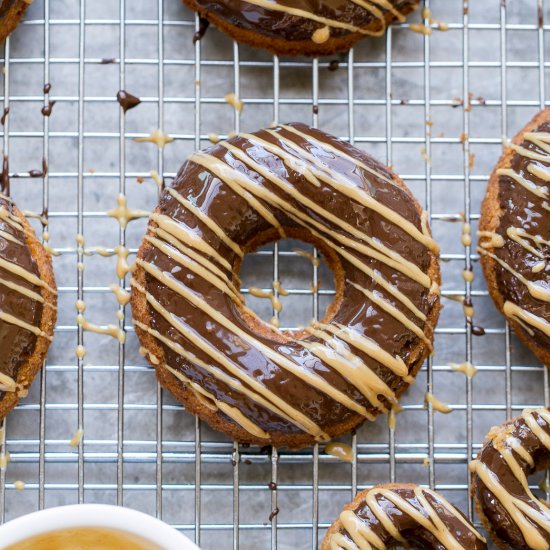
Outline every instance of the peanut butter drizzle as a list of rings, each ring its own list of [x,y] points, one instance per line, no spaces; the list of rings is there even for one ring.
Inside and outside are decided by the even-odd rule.
[[[547,250],[543,249],[550,246],[548,236],[532,234],[522,227],[509,226],[504,229],[505,235],[491,236],[491,243],[480,242],[479,252],[491,258],[523,285],[534,299],[546,303],[550,302],[550,286],[546,273],[547,261]],[[510,178],[529,192],[530,197],[535,205],[540,202],[543,209],[548,210],[549,189],[547,185],[540,185],[528,179],[528,173],[544,182],[550,182],[550,134],[546,131],[524,132],[522,145],[508,144],[513,151],[527,162],[521,175],[513,167],[500,169],[495,173],[499,176]],[[534,328],[550,337],[550,323],[548,318],[540,316],[538,312],[529,311],[506,296],[503,311],[507,317],[518,322],[531,337],[535,337]],[[500,257],[496,249],[505,246],[506,239],[515,242],[527,252],[540,259],[530,270],[531,275],[540,275],[541,280],[532,280],[516,270]],[[537,151],[527,148],[524,143],[530,143],[538,147]],[[501,178],[500,186],[505,184]],[[498,242],[494,242],[496,238],[500,238]],[[491,253],[486,248],[494,250]]]
[[[316,258],[312,253],[306,250],[298,248],[293,248],[292,251],[297,254],[297,255],[306,259],[309,260],[314,267],[318,267],[322,264],[320,258]]]
[[[401,23],[404,19],[404,16],[392,6],[389,0],[352,0],[353,3],[361,7],[370,13],[379,23],[377,30],[371,30],[338,20],[320,16],[309,11],[276,3],[271,0],[247,0],[248,3],[265,9],[284,13],[317,22],[326,27],[325,33],[332,28],[346,30],[353,33],[358,33],[371,36],[381,36],[385,33],[387,26],[383,9],[391,12]],[[322,43],[329,39],[324,35],[316,40],[313,36],[312,39],[318,43]]]
[[[341,513],[339,518],[341,525],[340,530],[329,537],[328,541],[330,550],[384,550],[396,543],[407,545],[404,531],[408,531],[413,523],[415,530],[422,530],[433,537],[445,548],[452,550],[464,550],[472,548],[486,548],[484,538],[462,515],[458,510],[441,495],[431,490],[415,486],[406,485],[402,487],[396,486],[380,486],[362,493],[361,504],[354,510],[346,510]],[[444,509],[445,515],[438,513],[437,509]]]
[[[439,247],[432,237],[420,231],[409,221],[399,215],[388,207],[380,203],[367,193],[350,182],[340,174],[336,174],[329,166],[313,156],[294,142],[281,136],[277,136],[284,144],[292,144],[291,147],[300,149],[300,154],[322,170],[318,172],[310,165],[312,172],[325,182],[334,187],[368,208],[373,210],[391,222],[398,226],[416,240],[425,246],[435,254],[439,253]],[[325,148],[331,152],[356,164],[374,176],[394,185],[394,182],[375,170],[369,167],[359,160],[353,158],[346,153],[329,144],[322,144],[315,138],[291,126],[281,125],[284,129],[297,135],[309,142]],[[272,129],[267,131],[273,133]]]
[[[345,443],[339,442],[334,441],[327,444],[324,449],[325,453],[335,457],[344,462],[353,463],[355,456],[353,450],[351,446]]]
[[[472,243],[471,232],[471,224],[466,222],[462,225],[462,229],[461,242],[463,246],[470,246]]]
[[[282,310],[282,304],[280,300],[276,297],[273,291],[265,291],[259,288],[255,287],[250,287],[248,290],[250,295],[259,298],[265,298],[270,300],[273,308],[276,312],[280,313]]]
[[[448,414],[453,412],[453,408],[437,399],[431,392],[426,392],[425,397],[425,401],[427,405],[431,405],[433,410],[437,411],[444,414]]]
[[[425,315],[398,289],[392,285],[374,270],[363,263],[357,257],[335,244],[312,228],[311,225],[320,228],[334,238],[341,241],[354,243],[354,247],[360,248],[361,245],[333,231],[328,230],[321,224],[306,214],[300,212],[289,203],[255,182],[242,173],[232,168],[216,157],[202,153],[191,156],[192,161],[203,166],[227,183],[232,179],[231,187],[240,184],[247,190],[240,193],[246,199],[245,193],[249,192],[270,203],[283,209],[289,217],[301,223],[306,218],[308,227],[312,234],[319,238],[326,244],[372,278],[394,297],[400,301],[422,320],[426,319]],[[322,209],[298,193],[293,191],[293,187],[283,182],[268,170],[252,160],[234,146],[224,142],[220,144],[229,150],[240,159],[250,165],[269,181],[283,185],[285,191],[292,195],[298,195],[303,202],[322,214]],[[394,267],[417,281],[416,275],[412,275],[399,263],[371,249],[366,254]],[[390,211],[393,216],[392,221],[403,228],[401,224],[410,223],[403,218]],[[241,135],[252,141],[259,139],[255,136],[245,134]],[[325,217],[335,218],[341,226],[340,220],[326,212]],[[262,141],[262,145],[268,150],[270,149],[268,142]],[[381,207],[377,210],[387,210],[381,204],[371,199]],[[253,201],[249,200],[250,205],[257,209]],[[426,288],[431,288],[431,282],[423,273],[430,283]],[[222,177],[225,171],[226,179]],[[361,193],[367,197],[366,193]]]
[[[170,143],[174,141],[174,138],[166,134],[159,129],[155,129],[157,130],[152,131],[149,136],[144,137],[140,137],[134,138],[134,142],[148,142],[156,144],[159,149],[164,149],[165,145]]]
[[[173,188],[169,188],[167,192],[188,210],[191,212],[217,236],[221,239],[223,243],[236,253],[240,258],[245,256],[241,247],[226,235],[225,231],[214,222],[210,217],[205,214],[189,200],[184,197]]]
[[[128,304],[130,300],[130,293],[123,288],[118,285],[110,285],[110,289],[113,293],[118,301],[119,305],[124,306]]]
[[[506,316],[517,321],[521,321],[537,329],[550,338],[550,322],[532,313],[525,310],[512,302],[506,301],[503,307],[503,311]]]
[[[269,439],[269,435],[252,421],[245,417],[239,409],[224,402],[218,400],[209,392],[196,383],[192,381],[182,373],[166,365],[162,365],[164,367],[181,381],[189,386],[195,393],[200,394],[213,404],[215,409],[219,409],[232,419],[249,433],[257,437],[264,439]]]
[[[127,203],[127,197],[123,194],[119,194],[117,198],[117,208],[107,211],[107,215],[116,219],[124,230],[130,221],[135,219],[144,218],[149,216],[149,212],[128,208]]]
[[[199,345],[216,362],[222,366],[236,378],[233,378],[217,367],[212,366],[202,361],[179,345],[163,336],[157,331],[135,320],[136,325],[194,364],[198,365],[235,389],[243,393],[269,410],[298,426],[305,431],[315,436],[320,441],[330,439],[319,427],[303,414],[291,407],[283,400],[271,392],[262,384],[246,374],[235,364],[213,346],[187,329],[183,323],[179,322],[147,292],[133,280],[131,285],[138,291],[145,295],[149,304],[169,322],[177,331],[181,333],[193,343]],[[250,386],[251,390],[242,385],[241,381],[246,383]]]
[[[23,246],[27,247],[27,239],[34,235],[24,224],[24,219],[9,210],[15,205],[10,198],[0,193],[0,224],[4,225],[0,232],[0,247],[8,253],[0,261],[0,269],[9,274],[9,278],[0,276],[0,292],[6,295],[6,300],[1,300],[5,310],[0,308],[0,325],[4,325],[3,338],[6,343],[15,330],[21,329],[29,334],[20,338],[19,353],[26,349],[26,353],[31,353],[36,341],[32,338],[42,338],[51,341],[53,337],[39,328],[41,315],[39,308],[50,308],[56,311],[55,298],[57,292],[41,279],[37,271],[31,271],[34,260],[29,249],[28,254],[29,266]],[[25,385],[17,382],[19,363],[16,357],[12,364],[10,356],[13,352],[9,349],[2,350],[7,372],[0,372],[0,392],[16,393],[20,397],[24,397],[27,392]],[[35,302],[37,310],[30,305]],[[47,294],[43,295],[41,290],[46,290]],[[18,309],[12,305],[18,304]],[[10,254],[10,248],[14,249]]]
[[[521,416],[513,420],[511,425],[494,428],[488,435],[489,442],[480,453],[477,459],[471,462],[470,469],[505,510],[523,537],[527,546],[536,550],[547,550],[550,546],[550,510],[539,502],[530,490],[526,474],[537,467],[531,453],[537,452],[537,448],[545,450],[547,457],[550,452],[550,413],[546,408],[524,410]],[[505,474],[513,476],[520,484],[524,494],[518,493],[516,489],[512,495],[504,483]],[[498,467],[498,460],[487,461],[487,453],[498,452],[509,472],[492,470]],[[535,439],[529,444],[530,452],[523,444],[528,439]],[[544,421],[546,429],[538,422],[536,417]],[[488,514],[484,507],[484,514]]]
[[[331,242],[328,236],[395,269],[437,295],[439,288],[412,262],[318,206],[265,166],[258,163],[244,151],[229,143],[220,143],[236,158],[294,198],[297,202],[305,204],[321,216],[335,223],[358,240],[353,239],[333,230],[255,181],[245,172],[237,170],[219,158],[204,152],[195,153],[189,161],[206,169],[246,202],[265,220],[283,235],[281,225],[265,204],[282,210],[299,225],[306,227],[317,237],[374,280],[389,294],[405,305],[422,322],[427,318],[405,294],[357,257]],[[370,404],[381,411],[387,411],[389,406],[378,397],[383,396],[390,405],[396,403],[395,395],[388,385],[353,352],[354,347],[409,383],[413,382],[404,361],[389,354],[374,341],[345,326],[316,323],[309,331],[319,342],[290,339],[293,344],[307,350],[357,388]],[[251,384],[252,379],[222,353],[192,331],[133,279],[132,289],[143,294],[151,308],[195,346],[223,367],[231,376],[219,368],[208,365],[152,328],[136,321],[136,325],[190,363],[199,366],[216,378],[312,435],[318,440],[327,440],[327,436],[304,415],[300,414],[260,383]],[[230,297],[237,304],[243,303],[240,293],[226,274],[233,271],[230,263],[202,237],[184,223],[157,212],[151,215],[150,233],[144,239],[173,262],[179,264]],[[201,311],[216,323],[253,348],[257,349],[277,365],[349,409],[369,419],[375,418],[365,407],[327,382],[324,378],[268,346],[210,306],[209,302],[165,269],[158,269],[154,264],[138,258],[135,264],[148,275]],[[217,223],[193,202],[174,189],[166,191],[221,242],[239,256],[243,254],[242,248],[228,237]],[[330,175],[331,183],[325,182],[328,167],[311,167],[309,160],[297,159],[283,149],[257,137],[243,135],[254,144],[259,143],[294,169],[299,165],[301,176],[307,170],[309,181],[317,177],[326,184],[337,187],[336,174]],[[427,218],[424,214],[421,230],[362,191],[361,202],[377,203],[373,209],[400,227],[409,224],[404,230],[429,249],[434,249],[427,225]],[[411,321],[390,302],[382,296],[355,285],[377,304],[383,302],[382,308],[430,346],[430,341],[419,326]],[[274,293],[251,288],[251,295],[270,298],[276,311],[279,303],[275,292],[286,295],[279,282],[273,282]],[[249,428],[231,418],[250,433]],[[394,183],[381,174],[380,179]],[[356,196],[351,189],[344,194]],[[368,172],[374,171],[363,164]]]
[[[164,284],[169,288],[184,297],[193,305],[202,310],[214,320],[251,345],[262,352],[279,366],[332,397],[335,401],[339,402],[365,417],[371,416],[363,406],[355,402],[342,392],[334,388],[322,377],[308,370],[267,346],[246,332],[219,313],[206,302],[190,291],[186,286],[167,274],[162,272],[152,265],[138,259],[137,264],[156,279]]]
[[[478,370],[477,368],[473,366],[470,362],[465,362],[460,364],[454,363],[450,363],[449,366],[456,372],[460,372],[464,374],[467,378],[471,379],[477,374]]]
[[[98,334],[107,335],[117,339],[120,343],[124,343],[126,338],[126,334],[123,330],[118,327],[114,325],[108,325],[105,327],[100,326],[89,322],[85,319],[84,315],[80,313],[77,317],[77,324],[82,327],[84,331],[92,332]]]

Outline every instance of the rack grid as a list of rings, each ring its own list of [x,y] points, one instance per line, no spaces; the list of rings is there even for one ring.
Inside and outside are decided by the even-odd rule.
[[[24,21],[4,46],[0,100],[9,113],[0,132],[4,156],[10,160],[11,193],[22,209],[35,213],[30,220],[60,255],[54,258],[60,298],[59,322],[48,362],[27,396],[5,422],[0,451],[12,460],[0,473],[0,522],[48,506],[77,502],[108,502],[136,507],[166,520],[206,548],[317,548],[326,528],[357,491],[377,483],[400,481],[423,483],[444,492],[472,518],[468,465],[489,428],[529,406],[550,405],[549,373],[521,346],[492,306],[479,269],[475,246],[461,246],[463,221],[475,228],[488,175],[501,150],[503,137],[515,134],[537,110],[547,105],[549,9],[543,0],[487,1],[423,0],[422,6],[448,23],[449,31],[422,35],[411,32],[408,23],[421,21],[419,12],[406,23],[390,28],[384,39],[366,40],[347,54],[320,59],[280,58],[235,44],[212,28],[193,46],[192,39],[201,22],[176,0],[109,1],[35,0]],[[348,436],[355,455],[352,465],[339,463],[319,446],[299,452],[242,447],[215,433],[189,415],[155,384],[154,374],[139,355],[129,307],[118,306],[108,285],[129,286],[129,278],[115,275],[116,247],[127,247],[131,261],[147,222],[142,218],[123,228],[107,214],[122,193],[132,208],[154,209],[158,190],[149,173],[154,170],[169,182],[188,153],[207,145],[209,133],[249,130],[286,120],[303,120],[345,138],[395,167],[428,210],[435,236],[442,243],[443,297],[471,299],[476,307],[475,323],[484,326],[485,336],[474,337],[458,303],[447,299],[436,335],[436,350],[405,397],[395,431],[388,428],[384,417]],[[246,283],[267,287],[281,278],[291,297],[283,298],[283,325],[295,326],[319,315],[331,299],[330,276],[292,251],[292,243],[283,242],[264,248],[250,259]],[[75,300],[86,300],[86,319],[103,326],[114,322],[127,333],[126,343],[85,331],[76,322]],[[423,406],[424,391],[433,391],[455,410],[446,418]],[[164,149],[132,141],[158,128],[176,139]],[[143,103],[124,116],[115,99],[118,88],[140,95]],[[466,361],[479,368],[473,380],[453,372],[448,364]],[[232,91],[245,102],[242,114],[229,108],[223,96]],[[28,171],[41,165],[43,158],[50,169],[41,178],[31,178]],[[472,284],[463,280],[461,271],[472,268],[477,276]],[[258,312],[268,317],[276,313],[251,299]],[[55,100],[51,117],[41,116],[40,108]],[[84,435],[75,447],[68,443],[80,427]],[[77,358],[76,345],[86,346],[87,356]],[[16,490],[15,480],[25,481],[25,491]],[[105,247],[108,258],[96,253],[96,246]],[[77,246],[76,235],[83,236],[84,246]]]

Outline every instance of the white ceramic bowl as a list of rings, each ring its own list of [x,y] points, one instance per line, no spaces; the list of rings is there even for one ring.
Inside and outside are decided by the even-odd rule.
[[[0,550],[34,536],[62,529],[70,529],[79,527],[113,529],[132,534],[160,547],[164,550],[198,550],[198,547],[183,535],[165,523],[155,518],[132,509],[114,506],[97,504],[85,504],[64,506],[47,509],[20,517],[6,523],[0,527]]]

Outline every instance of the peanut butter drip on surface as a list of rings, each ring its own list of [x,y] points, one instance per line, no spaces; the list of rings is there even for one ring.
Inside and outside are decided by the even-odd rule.
[[[523,410],[522,415],[503,425],[492,429],[488,435],[487,441],[476,460],[472,461],[470,468],[474,477],[476,496],[484,515],[492,526],[496,526],[495,533],[503,544],[516,548],[528,548],[543,550],[550,548],[550,509],[538,500],[529,488],[528,477],[550,460],[550,412],[547,408]]]
[[[150,218],[149,232],[136,260],[132,292],[146,302],[150,319],[136,319],[137,335],[155,339],[164,356],[155,358],[157,368],[167,369],[178,383],[188,389],[210,409],[228,418],[251,436],[260,439],[274,431],[289,434],[307,433],[319,442],[330,439],[325,430],[327,418],[374,418],[397,403],[396,388],[412,382],[410,350],[416,347],[431,348],[431,335],[426,326],[428,315],[439,299],[439,285],[426,274],[436,248],[430,235],[425,217],[382,165],[333,137],[300,124],[238,136],[191,157]],[[273,237],[311,235],[345,271],[343,301],[333,319],[313,324],[301,340],[271,327],[264,335],[251,328],[241,316],[255,315],[245,308],[234,266],[240,262],[249,242],[263,232]],[[249,288],[250,295],[270,299],[276,313],[281,307],[279,296],[288,294],[277,280],[270,290]],[[142,337],[145,355],[151,360],[151,351]]]
[[[353,509],[343,511],[339,517],[338,530],[328,535],[324,546],[331,550],[382,550],[399,545],[407,545],[412,535],[418,543],[425,542],[427,549],[435,541],[444,548],[452,550],[486,549],[486,542],[482,536],[453,505],[441,495],[431,490],[412,485],[388,485],[374,488],[361,493],[358,505]]]
[[[31,230],[26,228],[24,220],[11,199],[0,193],[0,376],[0,392],[12,392],[22,395],[26,392],[25,387],[17,382],[19,369],[22,363],[21,359],[32,354],[39,338],[52,339],[40,329],[44,307],[56,309],[56,291],[41,280],[37,265],[27,244],[32,235]]]
[[[354,459],[354,454],[353,450],[351,446],[345,443],[339,442],[331,442],[326,445],[324,449],[325,453],[335,457],[344,462],[352,463]]]
[[[495,231],[481,231],[478,252],[494,265],[497,286],[504,299],[503,313],[543,349],[550,347],[550,267],[548,261],[550,251],[550,122],[544,122],[536,131],[524,133],[521,144],[513,143],[509,145],[513,154],[509,164],[496,172],[499,184],[498,196],[501,212]]]

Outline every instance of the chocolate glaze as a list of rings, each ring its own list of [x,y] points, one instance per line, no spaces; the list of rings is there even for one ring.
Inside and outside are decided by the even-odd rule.
[[[271,391],[324,429],[341,425],[345,421],[357,418],[358,414],[276,364],[257,349],[249,345],[147,272],[145,289],[180,321]],[[382,216],[353,201],[345,194],[324,183],[317,187],[282,162],[281,158],[243,137],[237,136],[228,142],[291,184],[294,188],[317,204],[404,257],[426,273],[432,258],[424,245]],[[143,246],[139,254],[143,261],[170,275],[208,303],[218,312],[265,345],[328,381],[331,385],[376,414],[376,410],[353,385],[298,342],[281,342],[254,332],[241,316],[232,300],[208,281],[182,266],[153,246]],[[260,234],[273,230],[272,226],[243,198],[201,165],[188,161],[183,165],[172,187],[193,203],[222,229],[228,237],[243,248]],[[332,320],[372,339],[393,356],[401,356],[411,371],[416,366],[410,355],[424,345],[417,336],[350,284],[346,282],[342,303]],[[415,203],[401,187],[375,176],[348,159],[338,156],[286,129],[275,128],[276,135],[292,141],[318,159],[328,162],[335,172],[343,175],[369,195],[421,229],[421,219]],[[300,429],[234,390],[199,367],[191,365],[164,344],[160,344],[167,364],[183,373],[222,402],[229,403],[267,432],[299,433]],[[168,189],[164,192],[157,211],[182,224],[218,251],[233,265],[237,264],[238,256],[192,213],[173,198]],[[376,270],[427,315],[438,305],[438,297],[414,280],[378,261],[362,256],[356,256]],[[322,223],[331,231],[342,233],[342,229],[332,224],[294,199],[239,160],[220,143],[206,152],[251,177],[264,187]],[[392,176],[386,167],[350,145],[324,133],[301,124],[291,124],[294,128],[357,159],[391,181]],[[407,309],[350,262],[342,259],[342,267],[348,279],[386,299],[412,321],[422,323]],[[211,365],[212,360],[205,351],[188,341],[160,315],[149,308],[151,327]],[[394,390],[400,390],[408,385],[404,380],[358,349],[352,348],[353,352]],[[267,205],[288,234],[300,227],[282,211]],[[253,135],[289,150],[279,139],[265,129]],[[307,342],[320,342],[316,337],[308,337]]]
[[[499,500],[484,484],[476,475],[473,480],[475,493],[483,512],[495,534],[499,538],[503,548],[517,550],[529,548],[520,529]],[[516,451],[512,451],[513,455],[518,462],[524,474],[528,477],[537,471],[550,466],[550,450],[539,440],[526,423],[524,418],[520,416],[496,430],[506,430],[508,438],[517,438],[522,446],[534,460],[534,467],[527,463]],[[531,498],[526,493],[524,488],[500,453],[493,445],[494,437],[499,431],[491,433],[480,453],[477,460],[485,464],[508,493],[532,506]],[[533,524],[534,529],[550,544],[550,519],[547,519],[546,529]],[[550,426],[539,414],[533,412],[536,422],[543,428],[544,432],[550,436]],[[540,502],[536,502],[537,506],[541,507]]]
[[[504,247],[494,249],[493,253],[530,281],[544,281],[546,288],[550,288],[550,247],[541,248],[547,262],[542,273],[533,273],[532,268],[542,260],[507,236],[506,232],[509,227],[519,227],[534,235],[539,235],[550,241],[550,212],[543,208],[543,201],[514,180],[507,176],[500,176],[499,185],[499,206],[502,212],[496,232],[505,239]],[[495,270],[498,288],[505,301],[511,301],[550,323],[550,304],[537,299],[532,296],[525,284],[499,264],[495,264]],[[550,164],[532,160],[516,153],[511,161],[511,168],[527,179],[543,187],[548,186],[548,182],[544,181],[527,171],[527,166],[532,163],[547,168]],[[550,338],[530,325],[530,327],[535,333],[534,340],[542,347],[550,348]],[[536,145],[529,141],[525,141],[520,145],[529,151],[542,152]],[[535,132],[550,132],[550,121],[546,121]]]
[[[438,539],[435,534],[418,523],[416,519],[402,510],[393,502],[384,495],[376,494],[375,499],[378,505],[387,515],[396,529],[412,548],[446,550],[447,546]],[[423,491],[423,495],[451,534],[462,548],[470,550],[485,550],[487,546],[486,542],[465,526],[464,522],[456,516],[466,517],[458,509],[452,506],[454,513],[450,512],[443,503],[437,493]],[[391,548],[397,545],[401,547],[401,541],[394,539],[390,533],[385,528],[366,501],[366,496],[371,491],[365,491],[361,503],[353,512],[375,534],[380,538],[386,548]],[[425,517],[428,515],[424,507],[416,495],[414,486],[388,486],[390,491],[400,497]],[[343,527],[339,532],[351,541],[352,537]],[[334,547],[329,544],[328,549],[344,548],[335,543]],[[376,493],[378,487],[371,490]]]
[[[268,37],[278,39],[283,38],[290,41],[310,40],[315,31],[323,27],[323,24],[309,19],[254,5],[242,0],[195,0],[199,7],[225,19],[230,25],[247,30],[256,31]],[[370,11],[348,0],[278,0],[278,4],[307,11],[316,15],[363,28],[375,24],[377,20]],[[394,0],[390,3],[398,10],[405,10],[417,5],[417,0]],[[331,37],[341,37],[354,33],[349,30],[337,28],[331,28]],[[387,10],[380,8],[385,14]]]
[[[18,371],[23,359],[32,353],[37,340],[36,336],[29,331],[9,323],[0,320],[0,372],[7,375],[16,380]],[[0,230],[10,235],[24,244],[17,244],[7,239],[0,234],[0,258],[16,265],[35,276],[39,276],[38,268],[26,243],[25,234],[0,218]],[[34,326],[39,326],[42,314],[42,304],[18,292],[0,284],[0,311],[9,314]],[[40,293],[40,288],[8,271],[0,267],[0,281],[7,281],[21,286],[32,291]],[[0,209],[4,209],[15,216],[14,207],[10,200],[0,195]]]
[[[129,93],[124,90],[119,90],[117,93],[117,100],[122,107],[124,114],[129,110],[134,108],[141,103],[140,98]]]

